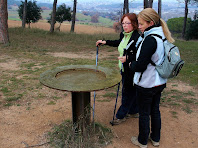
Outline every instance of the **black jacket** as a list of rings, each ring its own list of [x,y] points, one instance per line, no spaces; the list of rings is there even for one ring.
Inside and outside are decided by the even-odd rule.
[[[124,72],[126,75],[127,76],[125,84],[126,83],[133,83],[133,80],[134,72],[131,72],[129,69],[129,62],[134,61],[136,60],[136,56],[137,48],[135,46],[138,39],[140,35],[137,30],[134,30],[132,34],[131,38],[130,38],[128,43],[130,43],[133,39],[134,41],[126,52],[127,60],[124,64],[123,62],[124,70]],[[106,40],[106,45],[112,46],[114,47],[118,47],[124,36],[124,35],[121,31],[120,36],[121,37],[117,40]]]
[[[130,67],[130,71],[135,72],[144,72],[147,68],[147,66],[150,62],[151,64],[151,59],[152,55],[156,52],[157,47],[157,43],[154,37],[152,36],[148,36],[144,39],[144,43],[143,41],[142,45],[139,57],[138,56],[137,62],[135,59],[133,62],[130,60],[128,61],[131,61]],[[148,28],[144,31],[146,31],[151,29],[156,26],[152,26]],[[141,37],[144,38],[144,36]],[[139,45],[141,43],[140,41]],[[138,47],[137,48],[138,50]]]

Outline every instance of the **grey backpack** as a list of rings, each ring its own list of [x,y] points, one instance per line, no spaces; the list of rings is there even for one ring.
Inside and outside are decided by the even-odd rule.
[[[180,57],[180,55],[178,47],[168,41],[165,41],[168,39],[162,39],[162,37],[160,35],[156,34],[151,34],[148,36],[156,36],[161,39],[163,40],[164,47],[165,51],[164,60],[161,65],[157,65],[152,61],[151,60],[151,64],[154,65],[160,76],[164,78],[171,78],[176,77],[182,68],[184,64],[184,62]]]

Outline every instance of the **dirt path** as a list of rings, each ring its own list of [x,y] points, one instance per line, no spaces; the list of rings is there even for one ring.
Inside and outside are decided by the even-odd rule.
[[[46,105],[47,100],[38,101],[34,101],[32,105],[31,104],[31,109],[27,110],[27,106],[13,106],[0,112],[0,138],[1,148],[21,148],[25,146],[24,142],[30,145],[35,145],[43,143],[44,136],[46,132],[50,130],[55,124],[60,124],[63,120],[72,118],[71,105],[71,96],[68,92],[68,95],[63,99],[57,101],[55,105]],[[162,134],[160,146],[162,148],[196,148],[198,144],[198,115],[196,111],[191,114],[187,114],[183,111],[178,110],[177,118],[173,117],[170,111],[176,111],[166,107],[161,107],[162,121]],[[112,118],[114,104],[116,100],[113,100],[109,102],[96,102],[96,121],[101,123],[111,128],[115,136],[112,144],[107,147],[110,148],[129,148],[136,147],[131,144],[130,140],[131,136],[134,136],[138,134],[138,119],[129,119],[124,123],[120,125],[116,126],[112,126],[108,123]],[[152,147],[150,141],[147,147]],[[101,91],[97,93],[105,93]]]
[[[72,118],[71,95],[69,92],[64,92],[56,91],[56,94],[62,95],[62,99],[58,99],[54,105],[48,105],[49,100],[46,98],[39,100],[33,99],[30,106],[28,101],[26,105],[17,106],[13,106],[6,108],[0,110],[0,148],[24,148],[26,142],[29,146],[32,145],[36,145],[45,142],[45,134],[56,124],[61,124],[64,120]],[[160,148],[197,148],[198,142],[198,109],[193,107],[193,111],[191,114],[187,114],[187,113],[178,108],[161,106],[162,126]],[[127,121],[117,126],[111,126],[109,122],[112,118],[114,107],[115,101],[116,100],[112,99],[108,102],[102,102],[96,101],[96,105],[95,116],[96,121],[112,129],[115,137],[112,143],[107,148],[133,148],[137,147],[133,145],[130,140],[131,136],[136,136],[138,133],[138,119],[127,119]],[[176,89],[180,91],[193,91],[197,100],[198,93],[195,89],[181,82],[174,82],[179,83],[180,87]],[[42,91],[47,92],[45,93],[50,95],[55,91],[43,86]],[[15,64],[20,61],[15,60],[11,61],[12,68],[17,68],[17,64]],[[172,89],[173,83],[169,81],[167,89]],[[97,94],[101,96],[106,93],[104,91],[98,91]],[[1,64],[0,68],[7,68],[10,66]],[[148,147],[153,147],[149,141]],[[172,112],[177,112],[176,117]],[[76,58],[78,58],[77,55],[72,54]],[[57,52],[54,56],[60,55]],[[118,107],[120,103],[120,97],[119,99]],[[46,148],[46,145],[40,147]],[[93,92],[92,97],[93,99]],[[1,99],[1,93],[0,96]]]

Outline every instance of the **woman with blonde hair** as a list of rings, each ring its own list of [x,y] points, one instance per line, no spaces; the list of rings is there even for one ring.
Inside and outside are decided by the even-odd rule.
[[[157,65],[161,64],[164,59],[164,48],[162,39],[166,39],[171,42],[174,42],[174,39],[173,39],[165,21],[161,19],[155,10],[151,8],[147,8],[143,10],[138,14],[138,19],[139,29],[142,33],[143,40],[139,45],[136,55],[136,61],[129,62],[129,67],[132,72],[135,72],[134,79],[134,83],[136,87],[137,91],[137,95],[139,110],[139,136],[131,138],[132,143],[142,148],[147,148],[148,138],[154,146],[159,146],[161,126],[161,117],[159,107],[161,93],[166,86],[167,79],[160,77],[160,76],[151,62],[155,63]],[[151,133],[150,130],[150,117],[151,119]],[[123,62],[125,61],[123,56]]]

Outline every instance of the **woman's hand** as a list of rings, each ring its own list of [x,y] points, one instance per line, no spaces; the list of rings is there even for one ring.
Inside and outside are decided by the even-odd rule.
[[[102,43],[102,45],[107,43],[105,42],[107,41],[99,40],[96,42],[96,46],[100,46]]]
[[[119,59],[122,63],[126,62],[126,56],[121,56],[123,57],[118,57],[118,61]]]

